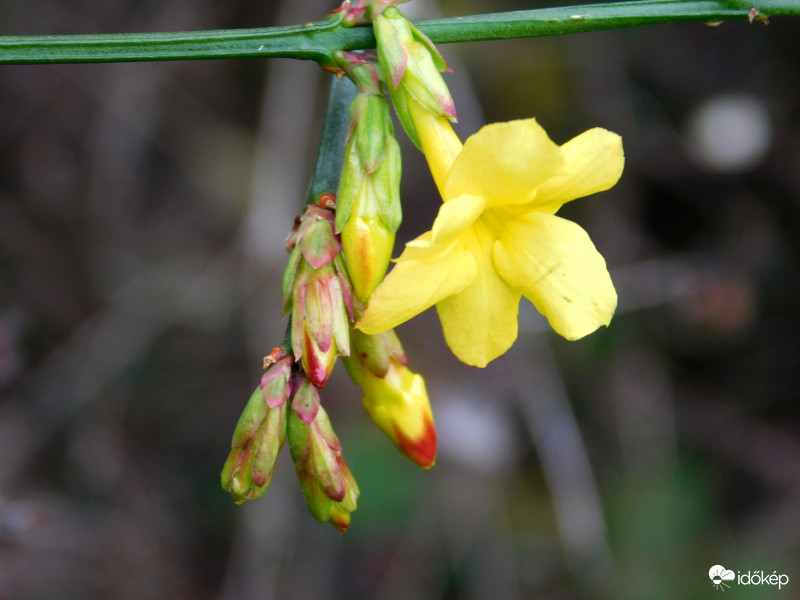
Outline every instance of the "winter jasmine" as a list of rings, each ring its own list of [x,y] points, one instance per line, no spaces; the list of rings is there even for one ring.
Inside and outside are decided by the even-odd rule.
[[[554,215],[565,202],[611,188],[621,176],[624,160],[620,136],[599,128],[588,130],[560,147],[552,142],[542,127],[533,119],[488,125],[467,140],[462,149],[447,120],[412,102],[408,107],[423,150],[444,200],[431,231],[410,242],[383,283],[377,288],[357,326],[362,332],[374,334],[392,328],[435,304],[448,345],[462,362],[481,367],[508,350],[517,337],[518,302],[524,294],[548,320],[556,332],[568,339],[578,339],[609,323],[618,300],[604,261],[585,232],[579,225]]]

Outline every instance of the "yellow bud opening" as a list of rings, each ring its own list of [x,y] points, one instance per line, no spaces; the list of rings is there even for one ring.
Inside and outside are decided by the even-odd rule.
[[[342,229],[341,238],[345,260],[355,296],[362,302],[366,303],[374,290],[383,279],[389,264],[394,244],[395,234],[384,225],[377,213],[377,206],[370,211],[370,202],[364,202],[364,197],[369,195],[366,191],[370,186],[366,180],[353,209],[350,218]]]
[[[384,378],[378,377],[368,369],[364,369],[364,378],[361,384],[364,391],[363,403],[374,422],[392,441],[399,450],[414,462],[425,468],[433,466],[436,454],[437,440],[432,413],[424,380],[421,375],[414,373],[392,360],[390,368]]]
[[[464,147],[449,121],[446,117],[437,116],[409,95],[407,99],[407,107],[419,137],[420,143],[439,191],[443,195],[444,185],[452,163]]]

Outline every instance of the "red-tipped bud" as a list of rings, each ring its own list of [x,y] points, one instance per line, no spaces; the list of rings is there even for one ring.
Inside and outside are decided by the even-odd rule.
[[[338,255],[341,248],[338,238],[333,229],[333,213],[328,209],[312,205],[298,222],[287,243],[291,253],[288,265],[283,277],[282,290],[285,312],[292,312],[292,348],[296,360],[301,362],[312,383],[321,388],[326,384],[338,356],[349,355],[349,325],[352,315],[352,292],[345,269]]]
[[[341,455],[341,445],[330,424],[327,413],[319,405],[311,423],[306,422],[308,415],[304,410],[302,415],[297,413],[294,400],[288,418],[288,437],[291,454],[307,506],[314,517],[321,521],[330,521],[339,531],[344,531],[349,524],[349,513],[355,510],[359,489]],[[303,389],[302,384],[297,391]]]
[[[364,392],[363,403],[375,424],[387,435],[401,452],[418,465],[428,468],[434,465],[437,451],[437,437],[428,396],[423,377],[392,359],[389,368],[384,377],[377,376],[369,369],[364,370],[361,386]]]
[[[392,441],[398,449],[415,463],[426,469],[434,465],[437,448],[437,438],[431,409],[424,381],[421,375],[411,372],[406,366],[406,356],[401,344],[393,330],[370,336],[358,330],[352,330],[353,354],[345,360],[345,365],[354,382],[361,386],[364,392],[363,404],[375,423]]]
[[[345,0],[341,7],[331,12],[343,12],[342,25],[348,27],[369,24],[374,20],[375,16],[379,15],[386,7],[405,2],[407,0]]]

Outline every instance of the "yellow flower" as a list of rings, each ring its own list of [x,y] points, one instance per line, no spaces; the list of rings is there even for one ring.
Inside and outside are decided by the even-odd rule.
[[[411,105],[412,116],[433,175],[444,200],[431,230],[408,244],[397,263],[371,297],[368,308],[356,327],[370,335],[385,331],[436,305],[447,343],[457,357],[465,363],[482,367],[505,352],[517,338],[517,318],[520,296],[525,295],[549,321],[554,330],[567,339],[578,339],[609,323],[618,300],[605,263],[582,227],[554,215],[565,202],[611,188],[621,176],[624,160],[620,136],[602,129],[591,129],[558,147],[534,119],[488,125],[468,139],[463,148],[446,120]]]

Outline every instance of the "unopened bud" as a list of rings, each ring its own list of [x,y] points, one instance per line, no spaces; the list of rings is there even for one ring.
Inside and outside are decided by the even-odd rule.
[[[421,32],[395,7],[389,7],[374,19],[374,28],[380,65],[387,82],[391,97],[399,118],[409,136],[416,145],[420,147],[420,141],[408,110],[407,102],[416,102],[436,116],[456,120],[455,105],[440,72],[447,70],[447,66],[431,41]]]
[[[399,145],[394,137],[388,106],[383,96],[371,94],[359,94],[351,105],[351,134],[345,147],[345,155],[338,193],[335,227],[341,234],[344,257],[356,297],[365,303],[383,278],[390,262],[396,232],[402,219],[399,185],[402,170]]]
[[[320,399],[318,390],[308,379],[305,374],[301,373],[294,378],[293,385],[292,410],[300,417],[302,421],[308,425],[313,423],[320,408]]]
[[[260,381],[260,387],[267,406],[271,408],[278,407],[284,404],[288,397],[290,391],[288,385],[290,378],[292,361],[290,356],[286,355],[285,349],[279,347],[280,353],[280,358],[270,365],[268,365]]]
[[[291,454],[307,506],[314,517],[321,521],[329,521],[342,532],[349,524],[349,513],[355,510],[358,493],[358,488],[341,455],[341,445],[330,424],[327,413],[320,405],[313,419],[309,424],[295,409],[293,403],[293,410],[289,411],[288,422],[288,437]]]
[[[391,123],[388,104],[383,96],[376,92],[372,94],[359,93],[350,105],[351,125],[353,130],[348,141],[353,140],[352,148],[347,148],[345,153],[355,152],[359,160],[361,169],[366,176],[373,173],[383,160],[387,141],[392,138]],[[341,205],[341,193],[337,198],[337,208]]]
[[[354,293],[359,300],[365,303],[383,279],[391,259],[396,234],[387,228],[380,219],[368,215],[356,214],[350,218],[342,231],[342,239],[345,258]],[[369,206],[371,194],[367,191],[356,203],[356,208],[360,213],[361,205]]]
[[[262,386],[254,391],[238,422],[232,438],[232,448],[221,474],[221,486],[231,494],[235,501],[239,503],[260,497],[270,485],[274,471],[276,460],[286,437],[287,398],[288,394],[291,358],[287,357],[270,367],[262,380]]]
[[[284,312],[291,312],[292,318],[291,340],[295,360],[300,361],[313,384],[322,388],[327,382],[337,357],[349,354],[349,322],[352,316],[352,292],[345,268],[339,256],[340,244],[333,230],[333,212],[318,206],[309,206],[286,245],[291,251],[289,262],[283,278],[282,289]]]
[[[405,366],[392,359],[385,377],[379,377],[366,368],[361,385],[364,392],[363,403],[375,424],[388,436],[399,450],[415,463],[425,468],[431,467],[435,462],[437,446],[437,438],[432,413],[424,380],[421,375],[413,373]]]
[[[381,13],[387,7],[407,1],[405,0],[348,0],[337,10],[344,13],[342,21],[342,25],[348,27],[369,24],[374,20],[375,16]]]

